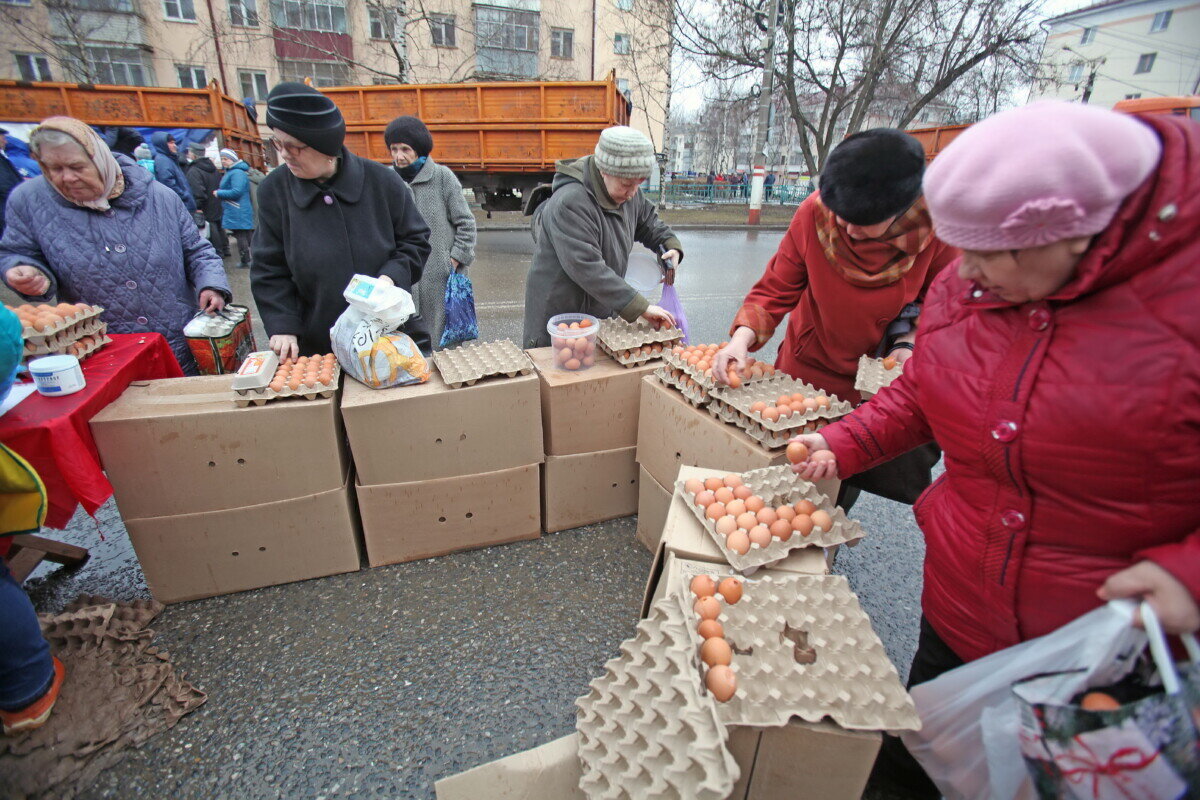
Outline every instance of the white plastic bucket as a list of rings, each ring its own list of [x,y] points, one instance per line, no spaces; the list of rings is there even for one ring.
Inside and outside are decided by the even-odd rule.
[[[28,367],[38,392],[43,395],[53,397],[73,394],[85,388],[86,384],[78,358],[72,355],[52,355],[30,361]]]

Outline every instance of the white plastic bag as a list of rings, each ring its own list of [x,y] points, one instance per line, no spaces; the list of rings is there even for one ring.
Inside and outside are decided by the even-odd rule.
[[[426,382],[430,373],[428,363],[412,339],[397,330],[416,312],[412,294],[396,286],[385,276],[374,278],[364,275],[354,275],[343,294],[349,305],[330,330],[331,342],[338,361],[347,373],[372,388],[382,388]]]
[[[1002,800],[1035,798],[1020,750],[1018,706],[1011,689],[1016,682],[1037,674],[1078,670],[1079,685],[1115,683],[1131,670],[1148,641],[1145,632],[1131,625],[1136,605],[1130,601],[1113,601],[1048,634],[985,657],[948,672],[910,690],[923,728],[902,734],[901,739],[945,797]]]

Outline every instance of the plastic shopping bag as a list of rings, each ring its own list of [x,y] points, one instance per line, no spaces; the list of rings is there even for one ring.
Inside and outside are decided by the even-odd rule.
[[[411,293],[393,285],[390,279],[355,274],[343,294],[349,305],[330,330],[331,343],[339,363],[348,374],[370,387],[377,388],[423,383],[429,379],[430,371],[428,363],[413,340],[398,329],[416,312]]]
[[[472,283],[465,273],[451,272],[447,281],[444,300],[445,314],[445,323],[439,346],[445,348],[479,338],[479,333],[475,307]]]
[[[1093,680],[1081,683],[1076,672],[1040,675],[1022,681],[1012,688],[1020,709],[1020,748],[1038,797],[1101,800],[1152,800],[1156,798],[1200,798],[1200,685],[1194,681],[1200,650],[1194,637],[1183,637],[1193,662],[1181,679],[1151,606],[1142,604],[1142,613],[1159,682],[1136,673],[1112,686]]]
[[[689,337],[688,322],[681,302],[673,284],[663,284],[661,299],[659,305],[674,316],[677,326],[682,332],[682,343],[687,344]]]
[[[1147,641],[1145,632],[1132,626],[1135,605],[1128,601],[1113,601],[1046,635],[979,659],[912,688],[910,692],[922,721],[922,730],[903,733],[903,742],[946,798],[1028,799],[1035,796],[1021,755],[1018,731],[1019,709],[1011,687],[1032,675],[1073,671],[1079,681],[1089,686],[1117,682],[1133,668]]]

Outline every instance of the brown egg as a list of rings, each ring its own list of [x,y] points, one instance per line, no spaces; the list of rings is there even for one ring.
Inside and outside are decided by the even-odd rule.
[[[781,505],[776,508],[776,513],[779,518],[790,522],[796,514],[795,509],[789,505]]]
[[[721,608],[719,602],[712,596],[705,596],[697,599],[694,604],[693,609],[696,614],[702,619],[715,619],[719,616]]]
[[[735,516],[739,516],[747,511],[744,501],[734,497],[734,498],[726,502],[726,510],[728,514]]]
[[[726,702],[732,698],[736,692],[737,683],[735,674],[729,666],[718,665],[710,668],[705,679],[705,683],[708,690],[718,702]]]
[[[767,407],[766,403],[762,401],[757,401],[751,405],[750,410],[752,414],[761,414]]]
[[[818,510],[810,516],[815,527],[823,531],[827,531],[831,530],[832,524],[832,519],[830,515],[823,510]]]
[[[808,449],[803,443],[793,441],[788,443],[786,451],[786,456],[790,463],[797,464],[806,461],[808,457]]]
[[[724,638],[713,638],[705,639],[700,649],[700,658],[703,663],[710,667],[721,665],[728,666],[732,663],[733,651]]]
[[[798,515],[799,514],[811,515],[818,509],[812,501],[805,499],[802,500],[798,501],[793,505]]]
[[[690,589],[695,596],[700,597],[710,597],[714,595],[718,586],[711,576],[705,575],[698,575],[692,578],[690,585]]]
[[[811,517],[806,514],[797,514],[791,523],[793,530],[803,536],[807,536],[811,534],[814,526]]]
[[[743,480],[738,474],[728,474],[722,477],[722,481],[725,487],[732,489],[743,485]]]
[[[736,553],[743,555],[749,551],[751,542],[747,534],[743,531],[739,529],[730,534],[726,538],[726,547]]]
[[[715,497],[712,491],[705,490],[698,493],[695,497],[696,506],[704,507],[706,508],[714,502],[715,502]]]
[[[697,495],[704,490],[703,482],[695,478],[686,480],[684,489],[693,496]]]
[[[714,491],[714,496],[719,502],[728,503],[735,499],[732,490],[727,487],[722,486],[722,487]]]
[[[709,639],[714,637],[723,638],[724,634],[723,627],[719,621],[715,620],[702,620],[697,627],[697,631],[702,639]]]
[[[1107,711],[1120,709],[1121,705],[1115,698],[1104,692],[1095,691],[1087,693],[1081,700],[1080,705],[1082,709],[1090,711]]]
[[[812,398],[806,398],[803,402],[803,406],[805,413],[809,412],[814,411],[818,409],[818,405],[816,400]]]
[[[705,479],[704,484],[705,488],[714,492],[719,489],[724,487],[724,484],[721,478],[715,477],[710,477]]]
[[[755,494],[745,499],[745,502],[747,510],[752,513],[756,513],[764,508],[765,502]]]
[[[294,376],[289,379],[288,384],[288,388],[294,391],[299,390],[301,382],[300,378]]]
[[[764,420],[773,422],[778,420],[780,416],[778,409],[772,406],[773,407],[767,407],[762,413]]]
[[[769,526],[777,520],[778,516],[774,509],[769,507],[765,507],[756,512],[756,515],[759,523]]]
[[[720,534],[726,536],[739,528],[734,516],[730,515],[726,515],[717,520],[715,524],[715,530]]]
[[[717,589],[727,603],[731,605],[735,604],[743,597],[743,585],[741,581],[733,577],[727,577],[720,582]]]
[[[787,419],[791,417],[793,413],[793,410],[790,404],[783,404],[775,407],[779,419]]]
[[[565,364],[565,362],[573,358],[573,350],[569,347],[565,347],[557,352],[557,360],[559,364]]]
[[[705,512],[706,518],[715,521],[726,515],[726,510],[724,504],[719,501],[715,501],[708,505]]]
[[[733,492],[736,499],[745,500],[753,494],[751,489],[748,486],[742,485],[733,489]]]
[[[748,539],[751,544],[756,544],[760,547],[766,547],[770,544],[772,539],[769,527],[759,524],[750,528],[748,534]]]
[[[757,519],[755,515],[747,511],[737,516],[736,520],[738,528],[749,531],[750,530],[757,525]]]
[[[276,392],[282,391],[286,384],[284,380],[280,378],[277,378],[269,384],[269,389]]]
[[[318,379],[319,383],[326,385],[332,384],[333,380],[333,373],[331,369],[326,369],[319,372]]]
[[[568,370],[574,371],[580,369],[582,363],[579,359],[575,358],[571,358],[566,361],[563,366]]]
[[[56,306],[56,310],[60,315],[65,317],[74,315],[77,311],[75,304],[64,303],[60,303]]]
[[[788,520],[778,519],[769,525],[769,530],[772,536],[785,540],[790,538],[793,532],[793,528]]]
[[[824,395],[818,395],[815,399],[819,408],[826,408],[830,407],[831,403],[830,399]]]
[[[890,370],[894,368],[898,364],[895,358],[889,356],[882,359],[882,365],[885,370]]]

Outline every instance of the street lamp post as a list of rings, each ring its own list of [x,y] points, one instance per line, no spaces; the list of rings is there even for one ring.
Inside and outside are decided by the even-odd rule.
[[[764,51],[764,67],[756,127],[755,142],[756,150],[752,173],[752,179],[748,217],[748,225],[759,225],[764,190],[766,155],[766,142],[769,131],[769,117],[773,92],[774,74],[773,65],[775,49],[775,37],[777,28],[780,0],[770,0],[766,39]]]

